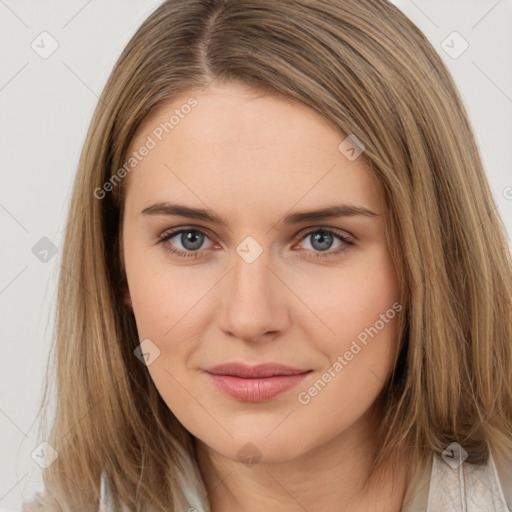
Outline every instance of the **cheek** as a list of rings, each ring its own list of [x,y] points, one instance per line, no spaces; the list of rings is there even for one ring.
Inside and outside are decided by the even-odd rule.
[[[387,251],[382,250],[377,253],[366,269],[354,273],[354,280],[352,290],[347,290],[344,294],[345,309],[343,315],[344,322],[339,322],[335,325],[340,335],[340,343],[336,345],[337,353],[331,355],[330,360],[340,362],[336,369],[340,370],[338,378],[332,379],[336,382],[332,387],[333,393],[340,393],[355,410],[369,407],[382,388],[392,369],[398,345],[398,321],[402,306],[400,302],[400,292],[394,266]]]
[[[166,259],[165,249],[161,247],[151,247],[147,248],[137,248],[126,257],[126,269],[131,299],[140,337],[153,338],[163,340],[174,337],[175,325],[180,326],[189,322],[196,316],[201,309],[200,303],[202,298],[215,281],[206,271],[200,272],[197,267],[176,266]]]
[[[330,268],[324,273],[317,273],[312,279],[296,280],[294,289],[299,297],[303,298],[312,313],[311,321],[303,322],[304,316],[296,321],[306,329],[309,324],[316,329],[308,333],[311,339],[318,339],[318,325],[323,326],[322,330],[325,334],[322,344],[323,351],[332,356],[334,351],[347,350],[352,340],[358,337],[363,340],[366,332],[376,324],[382,338],[394,339],[393,332],[399,307],[400,293],[395,268],[385,245],[376,245],[372,250],[368,250],[353,257],[348,264],[337,269]],[[306,309],[301,309],[301,314],[311,317]]]
[[[303,394],[300,403],[316,403],[311,407],[327,407],[341,399],[345,406],[344,413],[361,411],[370,406],[382,388],[392,368],[398,345],[398,321],[402,306],[400,302],[400,292],[393,262],[385,246],[378,246],[375,250],[366,252],[363,258],[336,273],[332,272],[323,280],[317,281],[317,293],[309,295],[312,301],[308,304],[325,326],[323,338],[318,336],[318,328],[308,333],[310,340],[316,340],[315,348],[324,354],[325,365],[318,373],[316,380],[301,388]]]

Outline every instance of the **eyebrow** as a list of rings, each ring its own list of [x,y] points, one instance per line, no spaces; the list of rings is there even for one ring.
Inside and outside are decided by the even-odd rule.
[[[361,216],[372,217],[380,215],[362,206],[357,206],[345,204],[333,204],[320,209],[289,213],[284,216],[278,223],[280,224],[289,225],[305,222],[322,220],[331,218]],[[164,202],[159,202],[145,208],[141,211],[141,215],[159,216],[180,216],[229,227],[226,221],[211,210],[205,209],[192,208],[181,204]]]

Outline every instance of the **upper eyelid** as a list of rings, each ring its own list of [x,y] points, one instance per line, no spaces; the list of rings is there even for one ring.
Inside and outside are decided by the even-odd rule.
[[[188,231],[197,231],[209,237],[212,241],[216,238],[211,236],[209,230],[202,228],[191,226],[185,226],[174,228],[164,232],[160,237],[160,240],[172,238],[183,232]]]

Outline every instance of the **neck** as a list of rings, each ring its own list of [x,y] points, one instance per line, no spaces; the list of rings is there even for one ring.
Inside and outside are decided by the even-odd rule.
[[[199,468],[205,484],[212,512],[228,512],[234,510],[245,512],[257,512],[263,510],[270,512],[303,512],[307,510],[320,510],[327,512],[399,512],[403,502],[407,483],[405,466],[393,474],[388,466],[375,474],[369,474],[375,451],[374,432],[367,417],[362,418],[347,430],[326,442],[292,459],[269,462],[262,460],[253,465],[227,458],[216,452],[200,441],[196,439],[196,451]]]

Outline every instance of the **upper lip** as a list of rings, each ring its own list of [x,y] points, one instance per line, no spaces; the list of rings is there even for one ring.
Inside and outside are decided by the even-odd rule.
[[[227,363],[204,369],[205,372],[216,375],[220,375],[235,376],[243,378],[262,378],[276,376],[283,376],[296,375],[312,371],[308,369],[301,369],[274,363],[270,363],[255,365],[251,366],[243,363]]]

